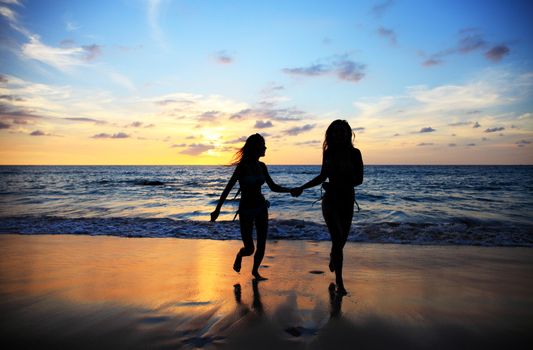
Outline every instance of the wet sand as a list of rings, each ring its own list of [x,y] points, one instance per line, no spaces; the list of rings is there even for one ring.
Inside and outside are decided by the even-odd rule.
[[[15,347],[106,348],[307,349],[386,349],[395,348],[416,349],[529,348],[533,337],[533,248],[499,248],[348,243],[345,249],[345,283],[349,293],[346,297],[336,296],[329,288],[335,277],[328,270],[329,242],[269,241],[261,272],[270,279],[256,283],[250,274],[252,259],[245,257],[240,275],[231,270],[235,253],[242,246],[239,241],[101,237],[56,235],[0,235],[0,336],[3,342],[12,342]]]

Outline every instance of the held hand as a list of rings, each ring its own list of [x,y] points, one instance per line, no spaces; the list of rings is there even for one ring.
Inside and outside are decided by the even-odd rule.
[[[298,197],[302,194],[303,190],[301,187],[296,187],[298,188],[294,188],[290,190],[291,196],[294,197]]]
[[[209,215],[211,216],[211,220],[210,221],[212,222],[216,221],[216,220],[218,217],[220,213],[220,210],[216,209]]]

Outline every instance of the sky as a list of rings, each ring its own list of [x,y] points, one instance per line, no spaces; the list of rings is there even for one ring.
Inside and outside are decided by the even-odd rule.
[[[266,138],[266,164],[320,164],[325,129],[335,119],[347,119],[355,134],[355,145],[361,150],[365,164],[533,164],[533,21],[533,2],[512,0],[476,0],[246,1],[96,0],[90,1],[0,0],[0,164],[71,165],[111,165],[227,164],[249,134],[260,133]]]

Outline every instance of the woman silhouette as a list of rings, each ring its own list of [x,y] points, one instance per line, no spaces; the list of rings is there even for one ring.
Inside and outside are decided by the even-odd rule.
[[[258,269],[264,256],[267,236],[268,222],[268,204],[261,192],[261,186],[266,182],[271,190],[275,192],[290,192],[289,189],[278,185],[272,180],[264,163],[259,161],[259,158],[265,155],[266,148],[264,139],[261,135],[256,133],[248,137],[243,147],[237,151],[231,164],[237,167],[221,195],[215,210],[211,214],[211,221],[215,221],[219,215],[221,207],[237,180],[239,180],[241,196],[238,212],[240,221],[240,229],[244,247],[240,249],[236,256],[233,267],[236,272],[240,272],[242,257],[252,255],[254,251],[254,244],[252,234],[254,222],[256,227],[257,241],[257,247],[255,251],[252,275],[258,280],[266,280],[259,274]]]
[[[322,201],[322,212],[330,234],[332,242],[329,267],[330,271],[335,272],[337,288],[337,294],[347,294],[342,278],[343,258],[343,248],[347,240],[352,221],[355,197],[354,186],[360,185],[363,180],[363,164],[361,152],[353,146],[353,140],[355,136],[348,122],[344,120],[336,120],[331,123],[326,132],[323,144],[323,155],[322,166],[320,174],[304,185],[291,190],[292,196],[299,196],[303,190],[321,184],[326,191]],[[323,182],[329,178],[329,182]]]

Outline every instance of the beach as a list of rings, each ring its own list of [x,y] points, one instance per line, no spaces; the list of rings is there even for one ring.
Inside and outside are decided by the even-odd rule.
[[[524,348],[533,338],[533,250],[521,247],[424,246],[388,244],[348,243],[344,250],[344,274],[348,296],[338,296],[330,289],[335,276],[327,270],[329,242],[275,240],[267,242],[267,252],[260,271],[269,280],[256,283],[250,274],[252,259],[245,257],[240,275],[231,269],[235,253],[241,246],[241,241],[167,238],[135,238],[77,235],[20,235],[2,234],[0,239],[1,338],[18,347],[82,348],[160,348],[253,349],[398,348],[420,349],[481,348]]]

